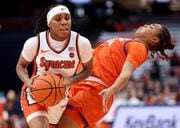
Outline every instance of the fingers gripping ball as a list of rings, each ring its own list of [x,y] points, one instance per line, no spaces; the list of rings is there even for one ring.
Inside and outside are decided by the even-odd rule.
[[[63,86],[63,79],[57,75],[51,73],[47,73],[47,74],[37,76],[34,80],[32,84],[35,88],[32,89],[31,92],[34,97],[33,99],[37,101],[37,103],[43,106],[47,106],[46,107],[55,105],[59,103],[65,96],[65,86]]]

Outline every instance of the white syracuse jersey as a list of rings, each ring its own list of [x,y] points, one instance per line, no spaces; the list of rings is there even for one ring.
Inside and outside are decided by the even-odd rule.
[[[68,76],[70,77],[74,75],[80,62],[80,57],[79,52],[78,46],[81,45],[83,49],[83,47],[82,43],[86,43],[85,41],[87,41],[87,45],[88,47],[88,40],[85,39],[87,38],[81,38],[81,36],[77,33],[73,31],[71,31],[71,33],[69,37],[66,41],[67,42],[60,43],[62,42],[56,44],[50,43],[49,36],[49,32],[47,31],[43,31],[45,32],[41,32],[38,36],[38,45],[36,53],[34,53],[34,68],[33,75],[37,75],[45,73],[47,71],[51,72],[55,74],[59,74],[63,76],[64,77]],[[35,100],[31,98],[26,86],[25,84],[22,88],[22,92],[21,101],[22,109],[26,118],[27,122],[28,122],[35,117],[40,116],[45,116],[49,119],[49,123],[52,124],[57,124],[64,111],[66,107],[65,107],[68,101],[67,97],[62,100],[61,102],[56,105],[46,108],[37,104]],[[86,59],[90,57],[88,56],[83,56],[81,59],[82,60],[84,59],[86,63]],[[26,59],[27,57],[30,53],[28,52],[28,54],[23,54]],[[82,42],[79,42],[82,44],[78,44],[78,39]],[[24,50],[28,50],[26,46]],[[35,39],[37,39],[36,36]]]
[[[71,31],[71,33],[69,37],[66,41],[64,45],[61,50],[58,51],[51,47],[51,45],[48,37],[49,33],[48,31],[44,31],[46,32],[41,32],[38,37],[39,44],[37,54],[35,61],[35,66],[37,66],[33,69],[37,71],[33,72],[36,74],[42,74],[47,71],[49,71],[55,74],[60,74],[65,77],[66,76],[73,76],[75,73],[78,65],[80,61],[79,57],[78,48],[78,33]]]

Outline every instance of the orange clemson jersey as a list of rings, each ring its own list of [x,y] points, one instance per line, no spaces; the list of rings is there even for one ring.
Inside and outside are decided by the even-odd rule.
[[[136,42],[131,39],[123,38],[115,38],[105,42],[96,48],[95,49],[93,52],[93,75],[99,78],[103,81],[108,85],[112,85],[119,75],[125,61],[129,61],[133,63],[136,68],[142,64],[147,58],[148,54],[148,50],[144,44],[142,43]]]

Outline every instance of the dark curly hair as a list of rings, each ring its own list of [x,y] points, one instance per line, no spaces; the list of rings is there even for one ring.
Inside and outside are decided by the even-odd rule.
[[[164,25],[161,25],[162,29],[160,33],[159,34],[159,39],[160,39],[159,43],[154,49],[151,53],[151,55],[154,59],[154,56],[155,52],[158,56],[164,60],[167,60],[168,62],[168,56],[165,52],[164,50],[168,49],[170,50],[174,49],[175,45],[173,44],[172,43],[170,32],[168,30]]]
[[[50,5],[50,6],[46,8],[37,21],[33,32],[36,34],[38,34],[38,33],[49,29],[47,25],[47,13],[53,8],[59,5],[62,5],[60,4],[52,4],[54,5]]]

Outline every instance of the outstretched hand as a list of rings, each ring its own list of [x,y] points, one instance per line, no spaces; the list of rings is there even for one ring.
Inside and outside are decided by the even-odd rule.
[[[108,88],[109,89],[105,89],[100,92],[99,91],[99,95],[101,95],[102,96],[103,108],[104,113],[108,112],[108,108],[107,104],[109,99],[112,95],[112,91]]]

